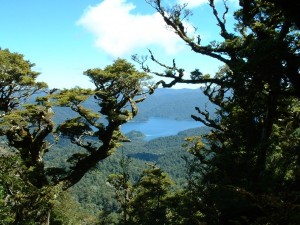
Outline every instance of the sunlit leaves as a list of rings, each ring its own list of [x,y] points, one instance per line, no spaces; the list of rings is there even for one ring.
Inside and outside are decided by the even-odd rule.
[[[8,49],[4,50],[0,49],[0,111],[8,112],[12,109],[16,108],[19,104],[30,96],[38,91],[43,89],[47,87],[47,84],[43,82],[37,82],[36,79],[39,75],[39,73],[32,70],[33,64],[26,60],[25,60],[23,55],[16,53],[11,53]]]
[[[90,89],[84,89],[77,87],[70,89],[66,89],[57,94],[52,97],[57,100],[57,104],[60,106],[67,106],[71,107],[73,105],[77,105],[87,100],[94,92]]]
[[[167,224],[167,213],[168,209],[167,202],[169,191],[172,185],[172,182],[169,176],[159,168],[153,165],[150,165],[151,168],[144,170],[142,176],[140,180],[137,184],[135,188],[134,197],[130,203],[131,207],[130,216],[131,224],[135,224],[148,225],[153,224],[153,220],[159,225]]]
[[[98,68],[86,70],[84,74],[91,78],[92,81],[95,85],[99,96],[123,95],[127,95],[134,91],[141,95],[142,89],[142,82],[150,78],[146,73],[137,71],[133,64],[129,63],[123,59],[117,59],[113,64],[108,66],[103,69]]]
[[[49,187],[44,187],[39,189],[33,185],[28,178],[28,171],[26,167],[22,162],[18,156],[10,153],[10,155],[4,156],[0,154],[0,191],[2,195],[0,198],[0,213],[1,224],[6,225],[19,222],[23,224],[43,224],[47,216],[47,213],[51,207],[51,201],[57,192],[57,189]]]
[[[53,126],[52,117],[54,114],[52,110],[50,110],[50,108],[39,105],[28,104],[23,106],[23,110],[17,110],[3,116],[1,121],[0,128],[3,132],[6,130],[13,130],[17,133],[15,134],[19,133],[16,131],[21,131],[25,132],[29,127],[30,128],[32,133],[37,132],[46,126]]]

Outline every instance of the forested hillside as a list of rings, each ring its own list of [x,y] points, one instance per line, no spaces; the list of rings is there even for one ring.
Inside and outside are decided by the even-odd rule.
[[[187,159],[191,160],[193,156],[185,151],[184,145],[186,137],[207,133],[208,129],[204,127],[183,131],[176,135],[154,139],[148,142],[143,140],[143,133],[133,131],[126,135],[133,141],[129,143],[125,143],[122,147],[118,149],[116,153],[102,162],[82,179],[78,184],[71,188],[70,193],[78,202],[82,208],[86,210],[91,217],[96,217],[101,210],[116,213],[121,208],[115,197],[114,190],[107,184],[109,175],[115,173],[120,173],[122,169],[120,165],[120,160],[124,157],[130,159],[130,179],[132,183],[138,182],[143,171],[148,167],[147,163],[153,164],[159,167],[170,175],[170,178],[174,181],[174,185],[178,188],[182,187],[186,181],[186,171],[188,170]],[[68,142],[61,141],[46,157],[49,165],[58,165],[63,163],[72,153],[77,151],[75,146]]]

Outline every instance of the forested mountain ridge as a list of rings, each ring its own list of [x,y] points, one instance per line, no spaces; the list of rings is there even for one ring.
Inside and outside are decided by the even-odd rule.
[[[164,89],[158,88],[154,95],[149,95],[145,101],[141,102],[138,106],[139,113],[137,115],[132,121],[142,121],[147,120],[151,117],[156,117],[172,119],[179,120],[192,120],[191,115],[196,113],[195,108],[197,106],[203,108],[207,105],[209,111],[213,112],[213,106],[209,102],[207,97],[203,93],[200,89]],[[70,108],[64,107],[54,107],[55,114],[54,119],[57,123],[63,121],[67,118],[71,118],[77,115]],[[93,97],[83,104],[94,111],[99,111],[99,109],[95,103]],[[171,101],[172,99],[176,99],[176,101]]]
[[[139,113],[135,119],[136,120],[142,120],[146,119],[150,117],[156,117],[169,118],[179,120],[192,120],[191,115],[196,113],[195,108],[197,106],[205,108],[205,104],[210,105],[208,99],[199,88],[197,89],[158,89],[154,94],[149,96],[146,101],[142,102],[139,106]],[[176,101],[169,101],[172,99],[176,99]],[[212,107],[209,108],[212,110]]]

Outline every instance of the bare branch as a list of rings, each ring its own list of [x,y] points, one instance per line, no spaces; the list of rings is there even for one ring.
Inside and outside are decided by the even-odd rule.
[[[203,84],[212,83],[218,85],[225,85],[225,81],[221,79],[217,78],[199,77],[196,79],[184,79],[185,71],[177,66],[175,60],[172,61],[172,66],[169,66],[161,62],[155,58],[151,50],[149,50],[151,60],[166,70],[164,73],[153,71],[146,65],[147,57],[139,57],[136,55],[132,56],[132,58],[135,62],[139,63],[142,69],[146,72],[154,75],[160,77],[169,78],[173,79],[169,83],[163,80],[158,81],[154,87],[152,88],[155,89],[160,85],[164,87],[171,87],[178,83],[193,84]]]
[[[193,51],[201,54],[206,55],[219,60],[225,63],[229,63],[229,60],[221,55],[223,53],[227,53],[226,49],[222,48],[215,48],[211,45],[203,46],[200,45],[200,41],[199,37],[195,43],[194,38],[189,37],[186,31],[185,27],[183,23],[183,18],[186,18],[188,13],[183,9],[187,6],[183,5],[184,6],[175,5],[172,9],[167,12],[161,5],[161,2],[157,0],[148,1],[148,3],[160,13],[167,25],[171,27],[177,35],[191,47]],[[216,9],[213,8],[219,20],[222,27],[223,32],[227,37],[226,39],[230,37],[230,36],[226,30],[223,22],[219,18]],[[184,14],[182,18],[182,13]]]
[[[220,130],[222,130],[222,128],[218,125],[216,121],[210,117],[210,113],[205,109],[205,111],[200,110],[200,108],[199,107],[195,107],[196,111],[203,116],[204,116],[204,119],[202,119],[202,118],[198,116],[192,115],[190,116],[195,120],[201,122],[205,125],[209,127],[214,128]]]
[[[223,38],[226,39],[232,39],[232,35],[229,34],[227,30],[225,25],[226,23],[226,18],[225,20],[226,14],[227,14],[229,9],[226,3],[226,0],[223,0],[224,5],[225,9],[225,11],[222,16],[223,22],[220,18],[217,10],[215,6],[214,0],[209,0],[209,4],[211,7],[213,11],[213,13],[218,22],[218,26],[220,27],[221,31],[220,33]]]

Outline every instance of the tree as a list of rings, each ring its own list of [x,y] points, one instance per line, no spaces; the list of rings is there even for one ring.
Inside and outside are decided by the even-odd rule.
[[[5,151],[4,149],[0,148],[0,157],[1,155],[0,162],[1,162],[0,171],[2,175],[0,177],[0,219],[4,225],[8,224],[12,222],[13,222],[13,217],[12,206],[8,204],[8,199],[10,190],[8,189],[7,188],[4,182],[5,178],[8,174],[8,165],[12,162],[7,160],[9,152]]]
[[[159,168],[154,165],[149,165],[152,167],[149,169],[144,171],[140,180],[135,187],[134,196],[130,203],[131,209],[129,215],[130,220],[131,224],[149,225],[154,223],[159,225],[168,224],[167,212],[168,206],[166,203],[169,192],[172,182],[168,175]]]
[[[26,167],[22,162],[18,156],[7,151],[4,155],[1,152],[0,163],[0,174],[1,172],[0,181],[0,214],[1,224],[6,225],[12,224],[15,225],[22,224],[26,225],[37,224],[42,224],[43,222],[48,220],[49,210],[52,206],[52,202],[51,201],[56,192],[52,189],[45,187],[39,189],[33,185],[28,178],[28,171]]]
[[[69,138],[71,142],[82,148],[86,152],[82,153],[75,153],[68,161],[71,163],[70,170],[63,174],[58,178],[56,182],[63,182],[66,189],[75,184],[91,169],[96,166],[98,162],[110,156],[116,148],[120,146],[120,143],[130,141],[121,133],[120,129],[121,125],[127,122],[137,115],[138,111],[137,104],[145,100],[148,92],[146,80],[150,78],[146,73],[137,71],[133,65],[122,59],[117,59],[113,64],[102,69],[99,68],[87,70],[84,74],[88,76],[95,85],[95,90],[86,90],[79,88],[61,91],[55,98],[59,106],[66,106],[71,108],[74,112],[78,113],[78,117],[70,119],[66,121],[58,127],[57,131],[65,137]],[[83,103],[88,100],[92,95],[95,102],[99,107],[98,113],[84,107]]]
[[[46,91],[47,84],[35,81],[39,73],[32,70],[33,64],[25,60],[23,55],[16,53],[12,53],[8,50],[0,50],[0,110],[2,114],[0,116],[0,134],[4,139],[0,139],[5,142],[12,148],[18,151],[19,154],[12,154],[8,157],[1,156],[1,160],[8,161],[13,165],[21,166],[19,169],[11,169],[10,172],[1,174],[1,179],[6,188],[6,193],[12,196],[13,211],[15,210],[11,217],[13,224],[26,223],[31,223],[28,221],[34,221],[41,224],[48,220],[48,214],[51,204],[46,202],[53,193],[50,189],[45,174],[43,158],[45,153],[49,150],[50,145],[46,138],[53,131],[54,125],[51,119],[53,113],[48,102],[46,101],[47,97],[38,99],[38,104],[33,104],[21,105],[27,101],[34,101],[34,94],[40,94]],[[15,172],[20,176],[18,179],[13,177]],[[16,179],[16,183],[11,181]]]
[[[36,80],[39,75],[39,73],[32,70],[35,65],[29,61],[25,60],[23,55],[16,53],[12,53],[7,49],[4,50],[0,49],[0,108],[0,112],[6,113],[15,108],[25,101],[34,94],[42,90],[48,86],[43,82],[37,82]]]
[[[49,143],[44,139],[53,131],[54,125],[51,119],[52,119],[53,113],[50,108],[47,97],[41,98],[37,101],[39,105],[31,104],[23,105],[24,109],[20,110],[20,104],[25,102],[31,98],[33,102],[34,94],[46,91],[47,84],[36,81],[39,73],[32,70],[34,64],[24,59],[23,55],[16,53],[12,53],[8,50],[0,50],[0,112],[5,113],[0,116],[0,135],[6,137],[10,146],[20,149],[21,157],[29,169],[31,166],[36,173],[33,175],[36,176],[34,185],[37,187],[42,187],[46,181],[43,173],[43,155],[49,148]]]
[[[12,63],[10,71],[18,71],[11,74],[3,73],[2,83],[6,85],[8,78],[15,76],[19,79],[12,79],[9,87],[3,86],[1,97],[11,96],[6,108],[2,108],[5,113],[0,118],[0,134],[9,147],[15,150],[20,158],[24,167],[22,179],[32,186],[32,192],[38,196],[49,190],[49,193],[56,193],[69,188],[75,184],[90,170],[96,166],[98,162],[109,156],[124,141],[130,141],[120,132],[120,126],[134,117],[138,111],[137,104],[146,98],[147,89],[143,82],[150,77],[146,73],[137,71],[133,65],[119,58],[114,64],[103,69],[86,70],[85,74],[91,78],[96,87],[95,90],[77,88],[59,91],[55,89],[48,91],[48,95],[42,95],[36,98],[35,102],[18,106],[14,98],[23,99],[30,97],[40,89],[35,86],[34,79],[38,75],[34,72],[32,76],[19,74],[19,68]],[[81,148],[67,160],[71,164],[58,168],[47,168],[44,161],[45,155],[57,140],[58,135],[70,138],[72,142]],[[54,112],[52,108],[54,106],[68,106],[77,113],[78,117],[67,120],[63,123],[56,126],[53,121]],[[39,224],[49,224],[49,217],[52,206],[50,202],[43,210]],[[85,107],[84,103],[93,97],[99,107],[99,111],[95,112]],[[26,214],[17,214],[14,219],[15,224],[23,223],[26,219]],[[39,197],[33,198],[27,198],[32,201],[32,207],[39,206]],[[20,65],[27,64],[22,59],[22,55],[12,55],[21,60]],[[100,116],[106,116],[105,120],[99,121]],[[10,52],[7,57],[12,57]],[[11,181],[8,186],[12,185]]]
[[[186,9],[187,4],[181,5],[177,5],[167,11],[167,7],[163,7],[161,1],[153,0],[149,0],[148,3],[159,12],[168,26],[172,28],[177,35],[191,47],[192,51],[214,58],[222,62],[229,67],[233,74],[241,79],[245,76],[255,72],[260,72],[256,77],[261,77],[261,80],[268,82],[274,77],[280,78],[292,85],[288,90],[285,89],[281,90],[285,94],[299,97],[299,86],[300,80],[298,72],[298,46],[297,44],[299,36],[296,30],[294,22],[284,16],[283,12],[271,3],[260,1],[240,1],[241,9],[235,12],[235,18],[237,23],[235,26],[236,32],[231,32],[227,29],[226,18],[229,8],[224,0],[225,11],[221,17],[216,8],[214,0],[209,0],[209,4],[215,17],[220,30],[220,36],[225,41],[221,42],[213,41],[206,45],[201,44],[201,37],[196,38],[188,34],[184,26],[183,21],[191,15],[191,11]],[[165,77],[173,78],[175,80],[169,84],[161,81],[164,87],[172,86],[176,83],[213,83],[219,85],[228,83],[221,79],[211,78],[200,76],[197,80],[193,79],[187,79],[184,77],[184,69],[178,68],[174,62],[173,66],[168,66],[157,61],[150,51],[152,60],[164,67],[171,73],[167,73],[163,74],[158,72],[153,74]],[[143,68],[147,71],[150,69],[144,64],[145,60],[134,57],[135,60],[142,64]],[[283,84],[281,88],[286,87]],[[248,70],[247,74],[243,73]]]
[[[39,114],[46,111],[31,105],[27,105],[24,110],[15,110],[4,116],[1,125],[1,130],[6,137],[6,140],[11,148],[18,151],[7,157],[0,157],[6,164],[9,163],[9,168],[7,173],[1,173],[1,178],[3,183],[11,200],[8,205],[12,205],[13,215],[13,224],[49,224],[50,212],[53,205],[51,201],[55,199],[55,195],[59,192],[59,186],[52,186],[48,181],[44,163],[44,154],[50,149],[49,142],[45,139],[52,131],[54,124],[46,119],[47,114]]]
[[[122,224],[125,225],[129,224],[128,221],[128,217],[129,203],[132,198],[133,192],[133,185],[130,180],[130,173],[129,168],[131,161],[131,159],[123,154],[123,151],[122,153],[122,157],[120,160],[119,164],[121,169],[120,173],[116,174],[110,174],[108,178],[108,182],[115,190],[115,196],[117,200],[121,206],[122,210]]]
[[[295,216],[298,212],[295,206],[299,203],[299,184],[299,112],[300,84],[299,67],[300,63],[299,50],[299,32],[297,26],[297,19],[286,15],[287,10],[280,6],[280,1],[274,4],[269,1],[240,1],[240,8],[234,13],[235,23],[235,30],[230,32],[226,20],[229,9],[227,3],[223,1],[224,9],[222,15],[218,11],[214,0],[209,0],[210,7],[220,29],[220,36],[223,40],[218,42],[213,41],[205,46],[201,41],[201,37],[196,38],[188,35],[183,22],[192,13],[183,5],[177,5],[167,10],[163,5],[162,1],[153,0],[147,2],[159,12],[168,26],[172,28],[177,35],[191,47],[193,52],[220,60],[224,65],[216,75],[212,77],[203,75],[200,71],[193,71],[188,79],[187,73],[173,61],[173,65],[169,66],[156,59],[154,55],[150,50],[151,60],[162,66],[166,72],[162,73],[152,71],[153,74],[174,79],[169,84],[164,81],[157,82],[165,87],[170,87],[177,83],[205,84],[203,91],[216,106],[216,115],[210,115],[206,109],[195,108],[199,114],[191,117],[214,129],[210,133],[195,143],[191,141],[191,150],[202,163],[201,182],[206,192],[201,198],[204,204],[211,201],[211,206],[216,208],[215,215],[206,214],[206,218],[218,218],[205,221],[211,224],[227,224],[240,223],[255,224],[259,223],[286,224],[299,224],[299,217]],[[134,55],[135,60],[141,64],[145,71],[151,71],[146,63],[146,58],[140,58]],[[273,211],[268,211],[271,206]],[[206,140],[209,145],[204,144]]]
[[[58,197],[53,201],[52,202],[53,204],[52,215],[50,219],[50,224],[53,225],[62,225],[66,224],[71,225],[85,224],[87,225],[96,223],[95,218],[91,217],[88,213],[84,211],[80,205],[68,191],[64,191],[66,192],[60,192]]]
[[[168,200],[168,204],[170,208],[170,213],[169,219],[171,222],[170,224],[184,225],[195,224],[206,224],[206,221],[208,221],[212,224],[216,224],[218,219],[215,215],[217,210],[214,205],[209,203],[207,198],[203,198],[203,196],[206,196],[206,190],[202,183],[202,172],[204,168],[201,162],[198,158],[194,157],[184,157],[185,163],[186,163],[185,168],[186,172],[185,177],[186,183],[179,189],[174,191]],[[196,140],[200,137],[192,137],[188,138],[189,142],[198,144],[200,143]]]
[[[27,104],[29,105],[23,105],[23,109],[14,110],[2,117],[1,126],[1,133],[6,137],[8,145],[18,150],[19,153],[22,160],[28,169],[30,169],[30,175],[32,184],[38,188],[40,188],[49,185],[46,174],[44,163],[44,155],[51,147],[50,142],[46,139],[54,130],[54,122],[51,120],[54,114],[47,105],[42,105],[45,103],[40,100],[41,105]]]

